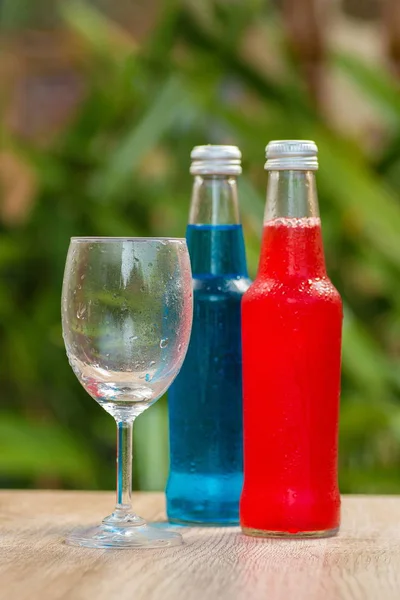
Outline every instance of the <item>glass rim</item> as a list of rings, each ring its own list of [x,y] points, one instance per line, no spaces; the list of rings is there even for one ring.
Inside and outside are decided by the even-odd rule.
[[[166,242],[164,241],[173,242],[182,242],[186,243],[186,238],[168,237],[124,237],[94,236],[74,236],[70,238],[70,242],[88,242],[92,243],[97,242],[124,242],[128,241],[133,242]]]

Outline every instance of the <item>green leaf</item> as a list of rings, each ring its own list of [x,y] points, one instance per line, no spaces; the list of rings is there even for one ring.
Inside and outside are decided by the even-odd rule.
[[[182,103],[184,91],[177,77],[172,77],[161,87],[157,96],[146,113],[138,123],[134,123],[132,128],[114,149],[101,172],[95,174],[92,183],[92,192],[95,197],[107,199],[116,195],[132,179],[134,171],[144,157],[159,141],[165,132],[177,118],[182,110]]]
[[[354,224],[354,235],[364,239],[374,245],[386,258],[390,262],[400,268],[399,236],[400,226],[400,207],[397,197],[383,181],[369,169],[365,160],[359,151],[351,145],[320,132],[316,139],[319,145],[320,153],[320,170],[318,176],[318,181],[324,191],[344,214],[348,214]]]
[[[108,18],[92,5],[87,2],[79,0],[68,0],[70,1],[61,3],[61,11],[66,23],[88,43],[91,48],[101,55],[107,57],[114,57],[120,59],[136,50],[136,43],[124,29]]]
[[[19,478],[24,477],[35,478],[44,476],[59,477],[66,483],[85,487],[94,485],[93,457],[91,455],[89,448],[79,443],[74,435],[69,433],[54,423],[27,420],[12,414],[3,412],[0,416],[0,470],[4,476]]]
[[[349,306],[345,306],[345,314],[343,332],[343,348],[342,352],[343,366],[343,371],[352,379],[354,384],[362,389],[364,394],[369,398],[381,403],[383,398],[388,398],[389,372],[385,357],[382,352],[373,339],[368,333],[365,327],[360,323],[352,312]]]
[[[134,429],[134,451],[136,480],[139,488],[154,491],[164,490],[168,471],[169,463],[168,455],[166,449],[168,445],[167,414],[167,408],[166,397],[164,397],[144,413],[140,417],[135,424]]]
[[[353,55],[346,53],[335,53],[332,57],[332,62],[338,69],[347,74],[352,82],[359,86],[360,90],[372,100],[374,104],[380,108],[386,115],[398,123],[400,120],[400,85],[386,70],[375,65],[368,64],[363,60]]]

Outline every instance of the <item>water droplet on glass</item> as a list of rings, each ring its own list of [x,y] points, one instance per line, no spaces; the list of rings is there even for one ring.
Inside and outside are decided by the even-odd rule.
[[[85,279],[85,275],[83,273],[83,276],[82,274],[80,279],[83,280]]]
[[[130,338],[130,340],[134,340],[138,339],[138,336],[130,336],[129,340]]]
[[[182,348],[182,344],[179,344],[178,347],[178,352],[180,352]]]
[[[86,306],[84,305],[79,305],[78,308],[77,313],[76,315],[78,319],[79,319],[83,318],[86,312]]]
[[[153,263],[151,262],[147,265],[150,267],[154,266],[153,265]]]
[[[169,340],[168,338],[163,338],[160,342],[160,347],[162,348],[166,348],[168,346]]]
[[[143,286],[141,286],[140,290],[141,292],[145,292],[145,287]]]
[[[147,373],[145,377],[145,381],[148,382],[151,380],[151,376]]]
[[[155,361],[151,361],[149,366],[154,366],[155,365]]]

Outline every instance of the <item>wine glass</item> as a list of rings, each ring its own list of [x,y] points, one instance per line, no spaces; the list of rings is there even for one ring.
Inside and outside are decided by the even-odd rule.
[[[159,547],[179,545],[183,540],[178,533],[149,526],[143,519],[132,512],[131,499],[132,475],[132,429],[135,418],[160,398],[171,384],[181,368],[188,346],[191,330],[193,306],[190,262],[185,239],[153,238],[72,238],[67,257],[62,294],[62,314],[63,336],[70,365],[85,390],[108,412],[113,416],[117,424],[117,502],[113,513],[98,526],[89,529],[71,532],[66,541],[70,544],[94,548]]]

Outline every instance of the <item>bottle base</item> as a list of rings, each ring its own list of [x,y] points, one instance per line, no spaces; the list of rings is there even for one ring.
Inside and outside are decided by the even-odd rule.
[[[220,527],[239,527],[239,520],[229,520],[223,521],[219,520],[211,521],[205,521],[193,519],[168,518],[169,523],[176,525],[191,527],[203,527],[207,528]]]
[[[298,539],[310,539],[327,538],[335,536],[339,532],[339,527],[331,529],[315,531],[302,531],[296,532],[276,531],[272,531],[255,529],[247,527],[242,527],[242,531],[245,535],[253,537],[268,538]]]
[[[240,525],[239,510],[240,495],[243,483],[243,476],[241,471],[229,473],[209,473],[205,474],[171,471],[166,493],[167,507],[167,517],[169,522],[181,525],[197,527],[231,527]]]

